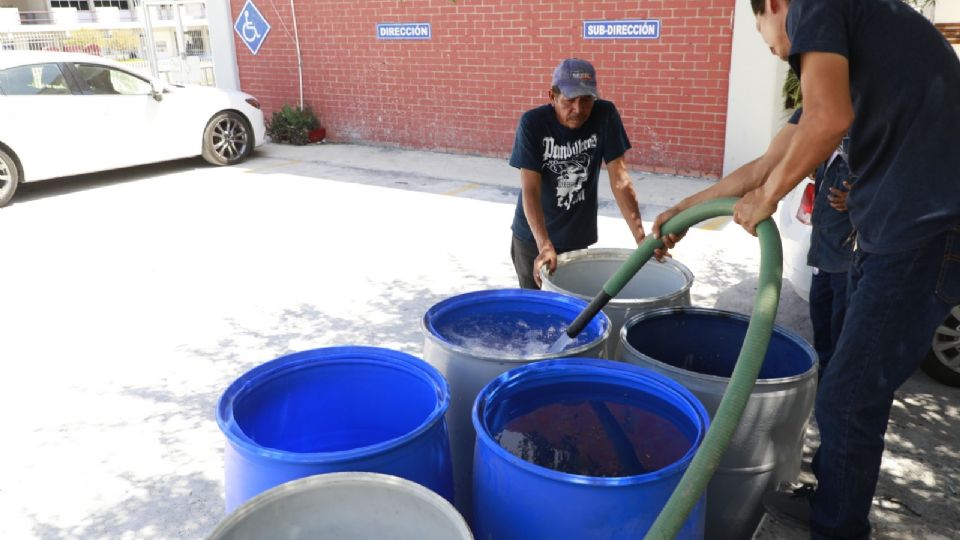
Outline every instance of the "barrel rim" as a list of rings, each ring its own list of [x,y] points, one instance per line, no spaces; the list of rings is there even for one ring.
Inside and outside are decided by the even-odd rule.
[[[727,384],[731,378],[708,374],[682,369],[649,356],[637,350],[626,339],[627,332],[637,323],[643,320],[668,315],[674,315],[682,312],[706,315],[719,315],[735,319],[749,324],[750,317],[746,315],[732,311],[710,308],[687,306],[675,306],[652,309],[630,317],[624,323],[620,330],[619,343],[632,354],[643,357],[659,369],[686,377],[694,377],[701,380]],[[799,334],[778,324],[773,324],[773,332],[780,334],[796,344],[810,354],[814,360],[806,371],[786,377],[772,378],[757,378],[755,385],[760,387],[780,385],[805,380],[816,376],[818,369],[817,355],[812,346]]]
[[[695,279],[693,274],[687,266],[671,257],[667,257],[662,261],[653,260],[657,264],[668,266],[670,270],[678,273],[686,280],[683,287],[674,292],[660,296],[635,299],[612,297],[607,304],[611,307],[642,307],[650,304],[661,303],[667,300],[679,297],[689,292]],[[560,265],[569,262],[574,259],[578,261],[601,260],[610,260],[624,262],[635,250],[620,248],[589,248],[559,254],[557,258],[558,270]],[[556,284],[544,266],[540,270],[541,279],[557,289],[561,292],[588,301],[592,300],[593,296],[585,295],[568,290]]]
[[[218,400],[217,409],[217,422],[222,432],[234,446],[256,456],[291,463],[322,463],[331,464],[371,457],[392,451],[413,441],[442,421],[450,403],[450,393],[447,381],[438,370],[423,360],[401,351],[369,346],[333,346],[302,351],[285,355],[250,369],[229,385]],[[295,452],[262,446],[251,440],[237,423],[232,412],[236,402],[265,382],[322,364],[330,365],[347,363],[374,365],[404,371],[434,385],[437,401],[434,408],[416,428],[400,436],[370,445],[351,449],[328,452]]]
[[[597,339],[576,347],[568,347],[557,353],[544,353],[520,357],[514,354],[477,351],[451,342],[442,338],[433,323],[440,313],[462,303],[472,302],[480,298],[490,301],[509,298],[513,300],[522,299],[526,296],[531,300],[538,300],[542,303],[566,304],[573,308],[574,313],[570,322],[587,307],[587,302],[575,296],[559,292],[516,288],[507,288],[468,292],[447,298],[430,307],[421,319],[421,329],[427,339],[444,348],[464,356],[484,360],[493,360],[506,363],[523,364],[565,356],[574,356],[585,353],[608,340],[612,331],[612,323],[606,314],[599,312],[593,319],[600,318],[601,332]]]
[[[446,516],[464,538],[472,539],[473,535],[463,517],[450,502],[428,488],[410,480],[388,474],[368,472],[337,472],[319,474],[295,479],[273,487],[244,502],[220,522],[209,536],[210,540],[221,538],[260,508],[265,507],[290,496],[306,491],[315,486],[329,487],[346,486],[367,486],[390,489],[406,496],[411,496],[424,502],[437,509]]]
[[[533,363],[505,372],[485,385],[475,398],[471,412],[471,420],[478,439],[476,444],[484,444],[501,458],[529,473],[551,480],[584,485],[601,486],[627,486],[644,484],[682,473],[692,462],[710,427],[710,417],[704,405],[692,392],[677,382],[652,370],[628,364],[603,359],[585,358],[578,357],[549,360]],[[492,395],[526,377],[539,378],[564,375],[582,375],[604,376],[604,381],[613,384],[624,384],[629,381],[648,383],[678,398],[689,408],[683,411],[699,419],[697,436],[686,453],[672,464],[648,473],[622,477],[594,477],[563,472],[536,465],[520,458],[509,452],[493,439],[481,418],[482,412]],[[556,372],[557,367],[563,371]],[[550,374],[551,370],[558,374]]]

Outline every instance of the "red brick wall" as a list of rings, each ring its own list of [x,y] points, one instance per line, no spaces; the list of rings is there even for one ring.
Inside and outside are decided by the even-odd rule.
[[[304,101],[318,112],[330,140],[504,156],[510,153],[517,121],[523,111],[546,102],[553,67],[565,56],[589,58],[597,68],[601,95],[617,104],[634,147],[626,156],[632,166],[651,171],[718,177],[722,167],[734,0],[546,1],[502,0],[298,0],[296,6],[303,61]],[[289,1],[253,0],[273,27],[258,56],[252,55],[235,34],[242,89],[260,98],[268,115],[285,103],[297,103],[297,70]],[[662,36],[657,40],[583,40],[582,20],[660,19]],[[433,37],[429,41],[376,40],[376,23],[431,22]],[[234,19],[245,0],[231,0]]]

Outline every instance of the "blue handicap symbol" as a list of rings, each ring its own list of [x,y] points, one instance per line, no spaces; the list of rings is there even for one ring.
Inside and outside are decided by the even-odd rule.
[[[256,55],[259,51],[271,27],[269,24],[251,0],[247,0],[236,21],[234,28],[237,33],[252,53]]]

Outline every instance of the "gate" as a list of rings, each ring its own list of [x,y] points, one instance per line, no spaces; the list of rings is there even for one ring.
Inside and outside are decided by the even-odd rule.
[[[215,85],[213,56],[211,47],[205,0],[141,0],[140,12],[144,25],[144,36],[151,65],[156,76],[171,83]]]
[[[19,23],[0,31],[0,50],[42,50],[82,52],[108,58],[122,63],[131,69],[155,76],[169,83],[215,85],[214,68],[205,0],[87,0],[82,3],[83,10],[72,7],[54,7],[49,11],[19,12]],[[67,3],[58,1],[56,5]]]

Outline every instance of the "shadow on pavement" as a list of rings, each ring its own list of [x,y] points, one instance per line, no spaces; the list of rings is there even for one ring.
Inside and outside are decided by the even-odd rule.
[[[795,293],[788,282],[784,282],[781,291],[775,323],[798,334],[809,343],[813,342],[812,328],[808,314],[808,304]],[[758,278],[755,274],[736,283],[723,288],[717,296],[715,307],[719,309],[737,312],[748,315],[752,314],[758,283]]]
[[[218,458],[226,439],[220,433],[215,421],[215,408],[220,395],[230,383],[247,370],[282,355],[312,348],[345,345],[369,345],[401,350],[421,358],[423,337],[420,328],[420,321],[425,311],[442,299],[465,291],[439,291],[394,280],[364,309],[365,317],[343,317],[312,304],[293,305],[277,313],[272,322],[260,328],[229,319],[230,332],[212,339],[209,346],[184,348],[184,353],[192,358],[199,371],[215,370],[222,379],[200,392],[183,394],[177,381],[163,381],[148,387],[127,387],[121,393],[148,401],[157,412],[144,419],[144,423],[157,427],[161,434],[159,441],[167,462],[190,463],[197,452],[197,432],[203,432],[202,444],[216,444]],[[126,475],[121,478],[133,486],[130,497],[123,502],[89,516],[79,526],[67,529],[36,522],[33,529],[40,538],[79,538],[128,536],[140,539],[205,537],[225,515],[222,482],[197,472],[180,475],[133,477]],[[485,277],[464,273],[464,284],[477,289],[490,286]],[[217,473],[222,474],[222,464],[217,463]]]
[[[871,521],[874,527],[873,537],[879,539],[911,540],[916,538],[935,539],[956,538],[956,530],[959,524],[956,509],[960,501],[960,448],[956,447],[956,434],[960,432],[960,416],[958,412],[960,389],[946,386],[918,370],[896,393],[885,440],[886,447],[871,512]],[[819,443],[819,433],[812,419],[806,434],[801,479],[806,482],[815,482],[810,466],[814,451]],[[782,538],[777,522],[766,522],[756,539]]]
[[[22,183],[17,187],[17,191],[9,205],[12,206],[50,197],[145,180],[171,173],[177,173],[206,166],[201,158],[197,157],[159,163],[51,179],[39,181]]]
[[[209,479],[200,473],[160,478],[149,476],[141,478],[125,474],[118,477],[134,487],[130,497],[121,503],[86,517],[79,526],[68,528],[62,528],[38,522],[33,528],[36,538],[48,539],[119,538],[121,532],[124,538],[136,538],[140,540],[155,540],[171,538],[202,538],[208,534],[217,521],[220,512],[204,506],[205,501],[220,499],[221,483]]]

